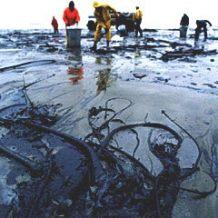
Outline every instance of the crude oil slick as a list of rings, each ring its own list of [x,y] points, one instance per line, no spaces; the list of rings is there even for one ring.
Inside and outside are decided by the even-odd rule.
[[[2,32],[0,36],[0,126],[0,154],[0,193],[1,217],[37,217],[66,216],[89,217],[102,216],[159,217],[216,217],[218,193],[216,189],[218,170],[218,123],[218,87],[216,40],[212,37],[205,43],[194,45],[193,40],[179,41],[173,32],[161,31],[154,33],[146,33],[144,38],[140,39],[116,37],[109,52],[102,46],[95,54],[89,50],[92,42],[88,36],[83,36],[81,50],[65,50],[63,35],[54,36],[46,32]]]

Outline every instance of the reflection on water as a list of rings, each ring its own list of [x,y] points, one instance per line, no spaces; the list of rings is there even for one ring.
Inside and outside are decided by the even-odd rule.
[[[70,55],[67,59],[73,63],[67,68],[67,72],[70,77],[69,76],[69,81],[73,84],[77,84],[79,81],[83,79],[84,72],[82,58],[81,49],[79,48],[71,51]]]
[[[82,62],[82,59],[81,48],[77,48],[70,50],[70,55],[68,56],[68,60],[77,61],[78,62]]]
[[[97,87],[97,95],[100,94],[101,91],[106,91],[107,88],[110,87],[111,84],[113,80],[112,77],[111,69],[112,67],[112,58],[108,57],[104,58],[100,57],[97,57],[95,61],[95,63],[101,65],[99,64],[104,64],[108,67],[98,70],[97,81],[96,83]]]
[[[139,49],[135,49],[137,50],[134,52],[134,65],[135,67],[141,63],[140,57],[141,59],[141,53]]]
[[[135,58],[140,58],[141,57],[141,53],[139,49],[136,49],[135,53],[134,54]]]
[[[106,90],[110,85],[112,81],[110,77],[111,75],[111,69],[109,68],[101,70],[98,71],[99,73],[97,77],[97,84],[96,82],[97,88],[97,94],[98,94],[102,91],[106,91]]]
[[[104,64],[110,67],[111,67],[113,59],[112,61],[112,57],[102,57],[98,56],[100,57],[96,57],[95,63],[98,64]]]
[[[72,75],[72,77],[69,77],[69,79],[73,84],[77,84],[79,80],[82,80],[83,78],[83,76],[84,72],[83,67],[78,67],[80,68],[74,67],[68,67],[68,70],[67,71],[69,75]]]

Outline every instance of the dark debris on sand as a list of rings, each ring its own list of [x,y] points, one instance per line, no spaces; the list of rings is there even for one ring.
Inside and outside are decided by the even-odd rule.
[[[16,198],[11,202],[10,207],[1,206],[1,215],[6,214],[11,217],[56,217],[60,216],[71,217],[171,217],[173,207],[176,201],[179,190],[190,192],[199,198],[206,197],[216,190],[216,182],[211,191],[203,192],[182,188],[180,183],[199,170],[198,166],[201,152],[197,143],[193,137],[175,122],[163,110],[162,113],[190,137],[199,149],[199,156],[192,168],[181,169],[177,153],[183,145],[183,137],[172,128],[163,124],[145,121],[141,123],[126,124],[119,116],[133,104],[130,100],[117,98],[109,99],[103,106],[90,108],[88,115],[88,120],[91,132],[82,140],[58,131],[52,128],[59,118],[56,113],[57,105],[36,105],[29,99],[25,88],[18,91],[21,104],[11,105],[0,109],[0,126],[8,130],[0,140],[0,150],[1,154],[17,164],[17,168],[12,170],[8,177],[8,183],[15,185]],[[138,128],[149,129],[150,131],[147,140],[147,144],[152,154],[162,162],[163,170],[155,177],[135,156],[141,141],[138,132]],[[115,136],[129,131],[136,136],[136,144],[131,146],[135,149],[132,155],[122,149],[123,145],[114,146]],[[111,108],[110,104],[115,101],[125,101],[127,105],[118,111]],[[17,184],[14,178],[25,173],[29,174],[31,179]],[[110,128],[113,123],[119,124],[117,128]]]
[[[118,45],[113,45],[113,41],[109,50],[103,47],[97,49],[94,53],[95,53],[101,55],[117,53],[125,51],[128,52],[134,52],[137,50],[141,50],[150,51],[158,54],[152,57],[164,61],[169,61],[177,59],[183,59],[187,57],[194,57],[200,55],[216,55],[218,50],[209,50],[205,48],[200,49],[195,47],[188,43],[161,39],[148,37],[142,38],[139,40],[133,40],[130,36],[126,42],[127,43],[121,43]],[[45,33],[38,32],[32,33],[15,31],[7,34],[1,34],[0,37],[3,40],[0,44],[0,48],[5,49],[15,48],[18,49],[32,49],[43,52],[56,53],[63,53],[66,49],[64,43],[64,35],[56,35]],[[85,53],[93,53],[87,46],[88,37],[83,36],[83,44],[82,51]]]

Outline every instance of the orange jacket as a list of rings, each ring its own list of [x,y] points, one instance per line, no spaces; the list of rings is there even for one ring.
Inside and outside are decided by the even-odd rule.
[[[80,18],[78,10],[75,7],[73,11],[72,11],[68,8],[67,7],[64,11],[63,18],[64,21],[67,26],[69,26],[73,25],[81,20],[80,19]]]

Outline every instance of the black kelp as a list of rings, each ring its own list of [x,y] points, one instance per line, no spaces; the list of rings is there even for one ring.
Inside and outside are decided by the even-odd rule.
[[[132,102],[127,99],[112,98],[107,101],[104,106],[90,108],[88,115],[88,120],[91,132],[82,140],[53,129],[54,125],[59,118],[56,113],[57,105],[36,105],[29,99],[25,87],[16,93],[21,97],[11,105],[0,109],[0,125],[8,131],[0,140],[0,153],[19,165],[8,176],[8,182],[16,186],[15,190],[17,195],[7,212],[13,217],[50,217],[54,216],[77,217],[108,217],[112,216],[139,217],[171,217],[172,210],[177,198],[179,190],[187,191],[193,193],[198,197],[205,197],[216,190],[216,182],[213,190],[206,192],[201,192],[197,190],[191,190],[180,186],[182,182],[197,171],[201,152],[199,147],[199,157],[191,168],[181,169],[177,156],[179,149],[183,146],[183,137],[170,127],[160,123],[147,122],[147,117],[142,123],[126,124],[121,118],[121,114],[131,106]],[[152,154],[159,159],[164,168],[156,175],[149,171],[137,157],[137,151],[140,146],[147,146]],[[122,149],[126,145],[118,143],[116,136],[127,132],[134,136],[136,142],[133,146],[133,155]],[[28,173],[32,179],[18,183],[15,180],[16,175]],[[140,138],[139,129],[148,130],[147,142],[143,142]],[[122,101],[123,107],[116,110],[113,106],[113,101]],[[176,125],[192,139],[197,147],[197,141],[187,132],[177,124]],[[164,111],[164,115],[174,122]]]
[[[216,49],[212,50],[207,50],[207,51],[203,49],[197,49],[193,48],[191,49],[179,50],[171,51],[167,52],[162,55],[161,60],[166,61],[174,60],[177,59],[187,57],[194,57],[200,55],[208,56],[211,55],[215,55],[217,54],[217,50]]]
[[[49,200],[55,201],[59,201],[70,199],[70,195],[77,195],[81,192],[80,188],[87,189],[87,184],[91,184],[93,179],[91,174],[93,166],[98,166],[89,162],[95,160],[94,154],[91,149],[83,142],[65,134],[58,133],[54,130],[50,130],[49,127],[56,122],[56,117],[54,114],[54,106],[35,106],[32,104],[26,104],[24,108],[20,107],[16,112],[10,110],[13,106],[1,109],[1,115],[0,124],[9,129],[9,132],[2,137],[0,144],[0,150],[2,154],[16,161],[29,172],[33,179],[27,184],[21,184],[17,187],[18,203],[13,209],[13,216],[17,217],[37,217],[43,214],[45,208],[48,212],[53,205],[47,205]],[[25,96],[22,91],[21,98]],[[97,170],[100,174],[100,169]],[[28,101],[27,97],[26,102]]]
[[[31,61],[27,62],[14,65],[0,68],[0,72],[4,72],[10,70],[20,68],[27,66],[35,65],[39,65],[52,64],[56,62],[55,60],[39,60],[37,61]]]

